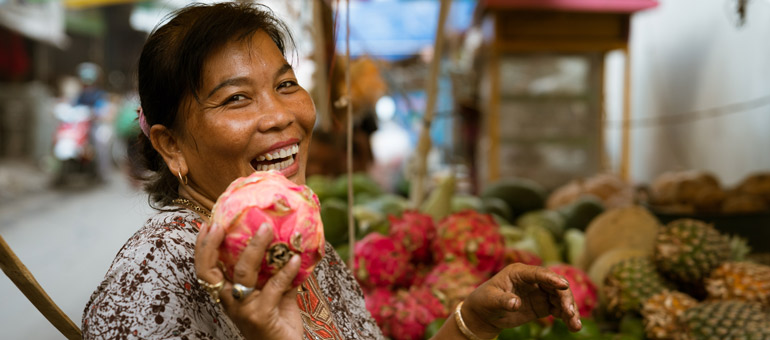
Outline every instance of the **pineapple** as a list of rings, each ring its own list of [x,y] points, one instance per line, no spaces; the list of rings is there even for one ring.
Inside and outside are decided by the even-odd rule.
[[[770,266],[763,265],[749,262],[728,262],[723,264],[712,272],[709,278],[706,279],[705,284],[710,298],[721,299],[735,299],[758,302],[770,307]]]
[[[649,257],[636,257],[620,261],[612,267],[605,279],[603,290],[606,299],[608,310],[618,316],[620,316],[628,312],[636,312],[640,311],[642,303],[653,295],[661,292],[665,290],[673,290],[672,285],[663,278],[657,271],[655,266]]]
[[[672,339],[681,332],[679,323],[679,319],[686,310],[698,304],[697,300],[684,293],[676,291],[664,291],[654,295],[645,301],[642,306],[641,312],[647,338],[654,340],[659,340]]]
[[[680,339],[687,340],[723,340],[741,339],[750,340],[765,340],[770,339],[770,314],[763,311],[759,303],[734,300],[727,300],[723,301],[709,301],[701,303],[685,311],[680,318],[680,324],[683,326]]]
[[[701,286],[703,280],[715,268],[731,258],[731,252],[730,239],[720,233],[710,225],[698,220],[688,219],[681,219],[670,222],[666,227],[660,229],[655,247],[654,258],[659,270],[665,275],[685,285]]]

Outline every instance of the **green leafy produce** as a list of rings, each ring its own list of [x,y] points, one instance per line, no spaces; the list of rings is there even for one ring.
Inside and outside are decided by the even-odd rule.
[[[531,323],[527,323],[517,327],[505,329],[498,335],[498,340],[528,340],[533,339]]]
[[[424,339],[428,340],[434,337],[438,332],[441,327],[442,327],[446,320],[445,318],[437,318],[429,324],[427,326],[425,330],[425,332]]]
[[[454,194],[456,180],[455,177],[450,175],[441,179],[437,187],[433,189],[427,198],[419,209],[421,213],[429,215],[437,222],[451,214],[451,201]]]

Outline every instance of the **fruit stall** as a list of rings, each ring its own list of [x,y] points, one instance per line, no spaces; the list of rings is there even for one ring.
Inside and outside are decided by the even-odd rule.
[[[725,186],[712,172],[693,170],[664,172],[648,183],[629,183],[628,176],[629,139],[626,125],[623,130],[621,163],[616,173],[608,173],[603,148],[603,72],[606,52],[619,49],[626,53],[623,119],[629,119],[630,81],[628,46],[631,13],[656,6],[656,1],[487,1],[480,1],[476,16],[482,23],[484,53],[480,55],[477,74],[480,124],[477,138],[460,140],[475,146],[475,190],[466,190],[456,172],[428,173],[430,190],[423,201],[382,189],[375,179],[364,173],[334,178],[311,175],[306,182],[319,197],[326,238],[343,258],[352,259],[348,265],[363,289],[367,307],[387,337],[398,339],[430,339],[455,309],[477,286],[508,265],[522,264],[546,267],[568,279],[582,319],[583,330],[572,334],[560,319],[545,318],[502,331],[499,340],[552,339],[652,340],[675,339],[770,339],[770,205],[770,172],[751,173],[735,186]],[[536,93],[522,87],[539,77],[559,80]],[[413,180],[401,193],[415,194]]]
[[[758,223],[770,216],[770,174],[752,175],[736,188],[722,188],[722,199],[709,198],[709,214],[700,215],[701,203],[687,201],[691,196],[703,201],[711,195],[689,193],[710,187],[696,178],[711,178],[704,182],[713,184],[714,176],[703,172],[664,173],[648,188],[633,187],[615,175],[602,174],[576,179],[550,192],[533,180],[511,177],[491,184],[477,196],[455,192],[456,182],[452,176],[442,177],[419,208],[410,208],[407,198],[382,191],[371,177],[361,173],[354,175],[353,186],[356,199],[353,209],[356,237],[355,249],[347,249],[347,178],[309,177],[308,184],[320,198],[326,237],[344,258],[353,251],[352,271],[364,290],[367,307],[387,336],[393,339],[429,339],[456,306],[478,285],[507,265],[518,263],[547,267],[568,279],[582,318],[583,330],[571,334],[563,322],[548,318],[503,331],[497,339],[708,339],[715,335],[729,335],[735,339],[770,339],[770,262],[766,234],[736,232],[723,221],[751,218]],[[732,195],[742,197],[741,201],[760,202],[738,209]],[[723,218],[714,224],[712,216]]]

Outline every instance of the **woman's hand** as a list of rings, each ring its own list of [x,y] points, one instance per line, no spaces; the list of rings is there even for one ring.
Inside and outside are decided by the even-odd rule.
[[[234,270],[233,282],[225,281],[224,288],[221,292],[220,298],[226,312],[237,326],[246,339],[302,339],[303,326],[296,300],[297,288],[291,285],[300,267],[299,256],[295,255],[277,274],[270,278],[261,290],[255,290],[240,300],[236,300],[231,294],[232,288],[235,283],[248,287],[255,287],[260,265],[266,250],[273,238],[272,227],[263,227],[255,235],[241,254]],[[213,285],[224,280],[224,275],[218,264],[218,249],[224,238],[224,228],[203,224],[196,240],[195,265],[198,278]]]
[[[582,327],[574,300],[567,281],[559,275],[545,268],[520,264],[512,264],[505,268],[470,294],[462,306],[462,316],[468,328],[478,336],[484,338],[494,338],[502,329],[514,327],[545,316],[551,315],[563,319],[571,331],[578,331]]]

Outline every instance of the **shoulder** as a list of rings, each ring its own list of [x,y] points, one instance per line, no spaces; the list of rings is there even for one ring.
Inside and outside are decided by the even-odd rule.
[[[103,280],[91,297],[85,308],[82,322],[84,339],[99,338],[173,338],[185,335],[201,338],[228,338],[214,335],[223,328],[219,308],[198,285],[194,269],[194,247],[198,227],[201,223],[196,214],[185,210],[160,213],[147,221],[125,244],[118,253]]]

